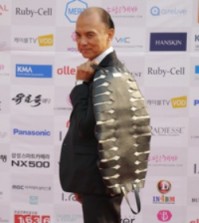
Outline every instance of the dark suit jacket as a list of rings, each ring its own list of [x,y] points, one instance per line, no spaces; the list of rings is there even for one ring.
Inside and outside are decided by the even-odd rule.
[[[67,192],[71,192],[89,194],[106,194],[106,189],[101,176],[97,165],[98,159],[98,143],[95,136],[95,120],[93,112],[92,95],[92,80],[88,83],[84,83],[80,85],[74,87],[70,95],[73,108],[70,119],[70,126],[62,145],[61,151],[59,172],[61,185],[63,190]],[[112,52],[104,58],[102,62],[99,64],[101,67],[105,67],[117,65],[121,65],[121,62],[117,58],[115,52]]]

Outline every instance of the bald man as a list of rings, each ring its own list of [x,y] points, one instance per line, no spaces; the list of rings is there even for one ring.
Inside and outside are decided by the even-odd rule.
[[[122,66],[121,62],[119,61],[111,44],[115,31],[114,24],[111,17],[103,8],[93,7],[83,11],[78,18],[76,24],[76,38],[78,50],[86,60],[86,62],[77,67],[77,72],[76,76],[77,82],[82,81],[82,83],[75,86],[70,95],[73,108],[70,119],[70,126],[62,145],[60,160],[60,180],[63,190],[67,192],[72,192],[76,194],[77,198],[81,200],[83,213],[84,223],[121,223],[121,212],[120,208],[123,197],[120,195],[113,196],[109,194],[103,181],[98,166],[99,157],[98,152],[98,142],[95,135],[95,129],[96,123],[93,110],[92,95],[93,78],[95,74],[95,72],[92,67],[93,64],[97,64],[103,68],[113,66]]]

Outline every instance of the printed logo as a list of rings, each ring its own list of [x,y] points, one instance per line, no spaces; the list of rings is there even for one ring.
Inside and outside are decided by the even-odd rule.
[[[59,131],[58,134],[58,139],[61,143],[62,142],[65,136],[66,132],[64,131]],[[68,129],[70,125],[70,121],[69,119],[66,123],[66,129]]]
[[[139,48],[139,49],[144,48],[144,41],[139,37],[135,35],[132,37],[133,36],[128,36],[129,32],[128,34],[128,31],[122,31],[121,33],[121,34],[116,35],[114,39],[113,40],[113,47],[121,49],[127,49],[128,47],[129,51],[131,49],[135,50]],[[126,32],[127,34],[128,35],[122,34],[123,33]]]
[[[130,44],[131,40],[131,38],[129,37],[115,37],[116,44],[117,43],[126,44]]]
[[[194,34],[193,37],[193,48],[196,52],[197,51],[199,50],[199,38],[198,31],[195,32],[198,32]]]
[[[80,13],[83,11],[87,8],[88,8],[88,4],[82,0],[73,0],[69,1],[66,5],[65,12],[65,17],[70,21],[68,22],[75,23]]]
[[[158,107],[162,106],[160,107],[168,107],[172,106],[173,110],[174,109],[186,108],[187,106],[187,96],[180,96],[182,97],[177,97],[169,99],[147,99],[146,102],[148,106],[153,107],[151,106],[155,107],[154,106]]]
[[[80,214],[76,215],[78,214],[72,214],[74,215],[68,214],[57,214],[56,216],[56,220],[55,222],[59,223],[74,222],[81,222],[82,220],[82,215]]]
[[[3,4],[5,5],[1,4],[0,5],[0,16],[4,15],[3,14],[8,12],[8,10],[7,5]]]
[[[199,223],[199,219],[195,219],[197,220],[190,221],[189,223]]]
[[[71,37],[71,38],[75,43],[76,41],[76,33],[74,32],[72,32]]]
[[[24,186],[22,185],[12,185],[12,189],[15,190],[24,190]]]
[[[52,78],[52,65],[41,65],[23,64],[16,64],[16,77],[29,78]]]
[[[29,203],[32,205],[37,205],[39,202],[39,198],[40,197],[31,195],[30,197],[29,195]]]
[[[63,66],[65,67],[57,68],[57,74],[60,75],[75,75],[76,73],[76,68],[75,68],[68,66]]]
[[[147,72],[148,75],[155,75],[165,78],[163,77],[167,77],[169,75],[174,75],[172,76],[177,75],[175,76],[180,75],[185,75],[185,67],[171,67],[170,69],[166,69],[159,67],[148,67]]]
[[[2,161],[4,163],[8,162],[7,161],[7,155],[1,154],[0,157],[0,161]]]
[[[67,194],[69,193],[63,193],[62,191],[61,196],[61,200],[64,202],[77,201],[75,195],[72,193]]]
[[[196,65],[195,68],[195,74],[198,75],[199,75],[199,65]]]
[[[159,196],[153,196],[153,203],[158,204],[174,204],[175,202],[175,197],[173,196],[165,196],[165,194],[169,193],[171,189],[171,183],[169,181],[165,180],[161,180],[157,183],[157,187],[158,191],[163,195]]]
[[[18,17],[18,15],[21,16],[28,16],[32,18],[33,17],[36,15],[41,16],[52,16],[53,12],[52,14],[52,8],[46,8],[48,9],[40,8],[36,9],[38,10],[34,10],[30,9],[27,7],[23,9],[19,8],[18,6],[15,11],[15,13]]]
[[[186,108],[187,106],[187,96],[181,96],[183,97],[179,97],[173,98],[171,99],[172,107],[175,108]]]
[[[5,73],[6,68],[4,64],[0,64],[0,77],[3,76],[1,77],[5,76],[9,76],[9,75],[6,71]],[[1,49],[1,45],[0,47]]]
[[[192,198],[191,201],[192,203],[197,204],[199,203],[199,196],[198,198],[194,197],[196,198]],[[199,223],[199,221],[197,222]]]
[[[195,106],[198,106],[199,104],[199,99],[195,99],[193,102],[194,107]]]
[[[72,43],[68,46],[67,47],[67,51],[72,52],[78,52],[78,50],[76,46],[76,33],[74,32],[72,32],[70,36],[71,42]]]
[[[171,183],[169,181],[165,180],[162,180],[158,182],[157,187],[159,192],[163,194],[165,194],[169,192],[171,188]]]
[[[24,130],[16,128],[14,128],[13,131],[13,135],[28,136],[33,136],[35,137],[39,136],[43,137],[47,137],[51,135],[51,132],[47,130]]]
[[[183,16],[187,14],[187,9],[183,9],[171,8],[161,8],[157,6],[153,6],[152,8],[151,6],[150,12],[152,16],[164,16],[168,15],[173,16]]]
[[[194,38],[195,42],[199,42],[199,35],[195,35],[195,40]]]
[[[50,161],[45,160],[48,159],[50,159],[50,155],[48,154],[39,154],[17,153],[12,153],[12,157],[11,164],[13,168],[13,166],[18,167],[22,167],[29,168],[34,169],[32,168],[37,168],[41,169],[42,168],[47,169],[45,168],[50,168]],[[14,189],[18,189],[20,188],[16,188]],[[19,189],[23,189],[25,188],[21,188]]]
[[[191,122],[191,124],[193,131],[191,132],[190,139],[196,142],[198,146],[199,138],[198,126],[199,124],[197,119],[192,119]]]
[[[126,5],[122,4],[124,5],[111,5],[105,9],[113,16],[111,17],[131,17],[136,18],[134,17],[140,18],[144,16],[140,13],[139,14],[138,6],[136,5]]]
[[[42,98],[42,95],[41,94],[37,95],[34,97],[30,94],[26,95],[23,93],[18,93],[13,99],[12,97],[13,102],[14,100],[17,106],[18,105],[22,103],[23,102],[27,104],[30,104],[31,107],[37,107],[41,105],[42,104],[50,104],[51,100],[50,98]]]
[[[151,33],[150,36],[150,51],[186,51],[187,45],[187,33]]]
[[[54,42],[54,38],[53,34],[51,34],[47,35],[39,36],[38,39],[39,46],[44,47],[49,46],[53,46]]]
[[[0,223],[9,223],[9,220],[1,217],[0,215]]]
[[[154,16],[159,16],[160,14],[160,8],[156,6],[154,6],[150,9],[150,13]]]
[[[48,34],[50,35],[43,35],[36,37],[30,37],[32,36],[26,37],[14,37],[13,40],[16,44],[22,44],[30,46],[31,45],[38,45],[40,47],[50,47],[54,45],[54,35],[52,34]]]
[[[5,67],[4,64],[0,64],[0,71],[4,70]]]
[[[12,185],[12,190],[22,191],[24,190],[31,191],[31,194],[34,190],[34,192],[37,191],[42,191],[43,194],[45,191],[50,191],[53,189],[49,186],[45,186],[35,185]]]
[[[175,164],[176,163],[178,162],[179,158],[177,155],[173,155],[157,154],[159,155],[153,154],[155,155],[150,155],[148,159],[149,163],[149,165],[158,166],[158,165],[163,166],[165,165],[166,167],[171,166],[172,168]],[[178,166],[179,168],[179,163]]]
[[[50,216],[48,215],[42,215],[26,214],[28,215],[20,214],[15,214],[14,217],[14,222],[17,223],[24,223],[33,222],[46,223],[50,223]]]
[[[182,135],[184,132],[184,127],[169,127],[165,126],[167,127],[151,127],[152,131],[152,135],[157,136],[169,136],[173,137]]]
[[[193,172],[196,176],[196,173],[198,176],[199,172],[199,168],[197,164],[195,163],[193,167]]]
[[[158,220],[162,222],[166,222],[170,221],[172,217],[172,213],[168,210],[162,210],[158,212],[157,216]]]
[[[129,217],[126,217],[122,218],[120,222],[123,223],[134,223],[135,222],[135,218]]]

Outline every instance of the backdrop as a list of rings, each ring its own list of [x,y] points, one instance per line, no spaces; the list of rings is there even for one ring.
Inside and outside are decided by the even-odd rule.
[[[122,203],[122,216],[121,223],[141,223],[145,222],[158,223],[162,222],[177,223],[199,223],[199,213],[199,111],[199,0],[193,0],[94,0],[33,0],[0,0],[0,223],[83,223],[80,203],[75,201],[73,194],[63,192],[59,184],[58,169],[61,144],[68,128],[68,121],[71,110],[69,94],[75,83],[76,66],[85,61],[77,51],[74,35],[74,28],[77,17],[81,11],[90,6],[100,6],[107,10],[112,16],[116,25],[116,34],[113,41],[113,45],[118,55],[135,77],[138,82],[143,93],[151,116],[152,138],[148,172],[145,188],[141,191],[142,207],[142,212],[136,217],[132,215],[126,203]],[[134,202],[131,194],[130,199]]]

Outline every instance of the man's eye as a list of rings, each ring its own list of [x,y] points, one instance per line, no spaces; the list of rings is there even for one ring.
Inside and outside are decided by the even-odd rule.
[[[74,34],[74,39],[76,39],[76,40],[80,38],[80,35],[76,34],[75,36]]]
[[[92,33],[90,33],[86,35],[88,36],[86,37],[90,38],[94,37],[94,34]]]

